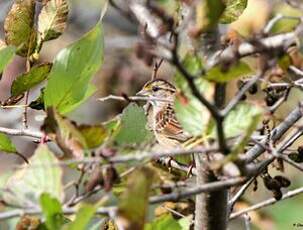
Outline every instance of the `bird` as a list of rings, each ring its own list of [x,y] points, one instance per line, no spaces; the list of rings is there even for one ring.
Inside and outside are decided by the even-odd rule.
[[[155,138],[161,147],[167,150],[179,148],[187,148],[192,143],[201,143],[195,140],[197,139],[185,131],[178,120],[174,108],[174,101],[177,94],[177,90],[175,86],[167,81],[166,80],[157,78],[153,80],[148,81],[136,95],[147,97],[148,104],[150,107],[147,112],[148,119],[148,125],[154,134]],[[229,162],[223,166],[223,174],[235,176],[240,175],[238,168],[231,162]],[[192,156],[185,155],[187,156],[179,156],[174,158],[180,163],[185,164],[191,163],[188,174],[189,174],[193,164],[192,163],[193,159]],[[205,160],[222,160],[224,156],[220,153],[205,157]]]
[[[139,96],[144,96],[150,98],[147,102],[151,105],[148,111],[148,125],[154,133],[156,139],[159,144],[167,149],[182,147],[182,143],[183,144],[192,137],[184,131],[179,121],[177,120],[174,108],[174,99],[175,99],[177,90],[175,86],[169,82],[163,79],[158,78],[153,80],[148,81],[136,95]]]

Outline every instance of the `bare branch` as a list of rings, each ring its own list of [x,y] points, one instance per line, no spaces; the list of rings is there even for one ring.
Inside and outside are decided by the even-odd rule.
[[[39,131],[35,131],[30,129],[14,129],[2,127],[0,127],[0,133],[3,133],[8,135],[17,136],[26,136],[30,137],[39,138],[39,139],[43,137],[43,133]]]
[[[279,124],[271,133],[271,140],[274,142],[280,139],[303,115],[302,110],[302,106],[300,103],[284,120],[284,121]],[[247,163],[251,162],[266,150],[262,145],[265,145],[267,140],[267,136],[261,141],[261,145],[257,144],[252,148],[248,151],[246,152],[245,156],[241,157],[239,161],[244,161]]]
[[[246,209],[235,212],[231,214],[230,219],[234,219],[240,216],[241,216],[246,213],[260,209],[266,207],[270,205],[272,205],[278,202],[275,198],[271,198],[269,199],[254,205]],[[282,200],[288,199],[300,194],[303,193],[303,187],[290,191],[283,195]]]

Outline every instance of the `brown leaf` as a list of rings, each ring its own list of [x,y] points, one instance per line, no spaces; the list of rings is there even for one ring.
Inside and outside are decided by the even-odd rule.
[[[38,25],[38,30],[40,34],[42,42],[43,41],[45,41],[57,38],[58,37],[62,34],[66,26],[66,23],[68,15],[68,4],[66,0],[47,0],[49,1],[44,1],[44,5],[39,16]]]
[[[5,37],[6,44],[15,46],[19,48],[17,54],[24,57],[30,55],[34,49],[36,38],[36,32],[34,29],[35,4],[35,0],[16,0],[5,19],[4,25]]]
[[[117,224],[126,230],[140,230],[144,228],[145,219],[148,205],[148,198],[153,179],[154,171],[147,167],[143,167],[138,170],[134,171],[128,180],[127,188],[120,198],[118,210],[118,216],[116,220]]]
[[[56,142],[63,152],[69,157],[82,158],[84,154],[84,151],[87,147],[85,139],[77,128],[74,122],[61,115],[55,110],[52,108],[47,109],[47,116],[41,129],[52,139]]]

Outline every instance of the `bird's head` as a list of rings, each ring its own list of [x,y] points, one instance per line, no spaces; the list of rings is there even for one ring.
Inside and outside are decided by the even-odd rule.
[[[170,83],[165,80],[161,79],[154,79],[156,80],[148,81],[136,95],[141,96],[153,97],[170,100],[173,100],[176,92],[176,88]]]

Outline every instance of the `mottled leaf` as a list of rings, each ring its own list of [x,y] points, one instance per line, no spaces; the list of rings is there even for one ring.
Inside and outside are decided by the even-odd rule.
[[[40,15],[39,13],[38,26],[38,31],[40,34],[42,42],[43,41],[54,39],[60,36],[63,32],[66,26],[66,23],[68,15],[68,5],[67,0],[50,0],[45,3],[45,4],[42,9]]]
[[[52,64],[48,63],[44,64],[43,64],[35,66],[28,72],[21,75],[14,80],[11,89],[11,95],[15,97],[27,91],[40,83],[48,77],[48,73],[50,72]]]
[[[53,197],[48,193],[42,193],[40,197],[40,205],[45,218],[45,223],[48,229],[59,229],[63,226],[62,225],[66,223],[66,219],[63,214],[61,204],[57,199]]]
[[[91,149],[91,148],[95,148],[101,145],[107,136],[107,132],[106,128],[102,125],[101,124],[99,125],[80,125],[78,128],[81,133],[83,136],[86,142],[87,147]]]
[[[17,49],[13,46],[0,46],[0,81],[1,79],[1,74],[5,68],[12,60],[15,54],[16,50]]]
[[[210,117],[209,111],[207,109],[197,98],[193,96],[189,87],[187,83],[182,74],[178,73],[175,77],[176,86],[180,91],[177,95],[175,102],[175,106],[176,116],[178,120],[181,124],[184,130],[185,130],[194,136],[202,135],[207,128]],[[198,58],[190,54],[189,54],[184,58],[183,64],[190,73],[195,74],[202,68],[201,60]],[[202,94],[210,100],[212,99],[214,88],[212,84],[202,78],[198,78],[194,81],[197,87]]]
[[[147,120],[143,109],[135,104],[132,103],[124,109],[121,119],[121,126],[115,138],[116,142],[119,144],[136,144],[144,142],[142,141],[147,141],[151,136],[151,132],[147,130],[146,125]]]
[[[205,78],[211,81],[218,82],[228,82],[228,81],[242,77],[244,77],[250,74],[252,74],[252,70],[251,69],[246,63],[242,62],[237,62],[236,64],[232,65],[229,69],[225,71],[223,70],[219,67],[214,67],[207,71]]]
[[[62,176],[62,171],[60,167],[56,167],[59,163],[59,162],[52,152],[48,148],[46,144],[40,144],[36,150],[34,154],[29,160],[29,164],[23,165],[22,169],[17,170],[8,180],[6,185],[4,188],[5,191],[3,195],[3,199],[9,204],[21,207],[26,207],[35,205],[39,205],[40,195],[45,192],[49,193],[53,197],[61,201],[63,200],[63,189],[61,180]]]
[[[32,52],[35,45],[36,32],[34,30],[35,1],[36,0],[16,0],[12,6],[5,20],[4,25],[5,36],[5,40],[8,45],[12,45],[18,48],[17,54],[22,56],[26,56]]]
[[[219,22],[225,24],[230,23],[238,19],[238,18],[243,12],[247,6],[247,0],[224,0],[226,7],[221,17]]]
[[[103,61],[103,33],[101,27],[101,23],[98,23],[93,29],[86,34],[79,40],[59,52],[54,61],[52,69],[49,75],[49,79],[45,91],[44,99],[46,107],[54,106],[60,113],[67,113],[79,106],[80,102],[82,103],[85,98],[92,93],[93,89],[89,82],[94,74],[95,74],[100,67]]]
[[[132,173],[128,180],[127,187],[120,199],[118,207],[118,216],[116,220],[119,226],[123,226],[123,229],[128,230],[132,230],[143,229],[145,221],[146,214],[148,206],[148,201],[149,193],[152,183],[154,172],[150,169],[146,167],[142,167]]]

